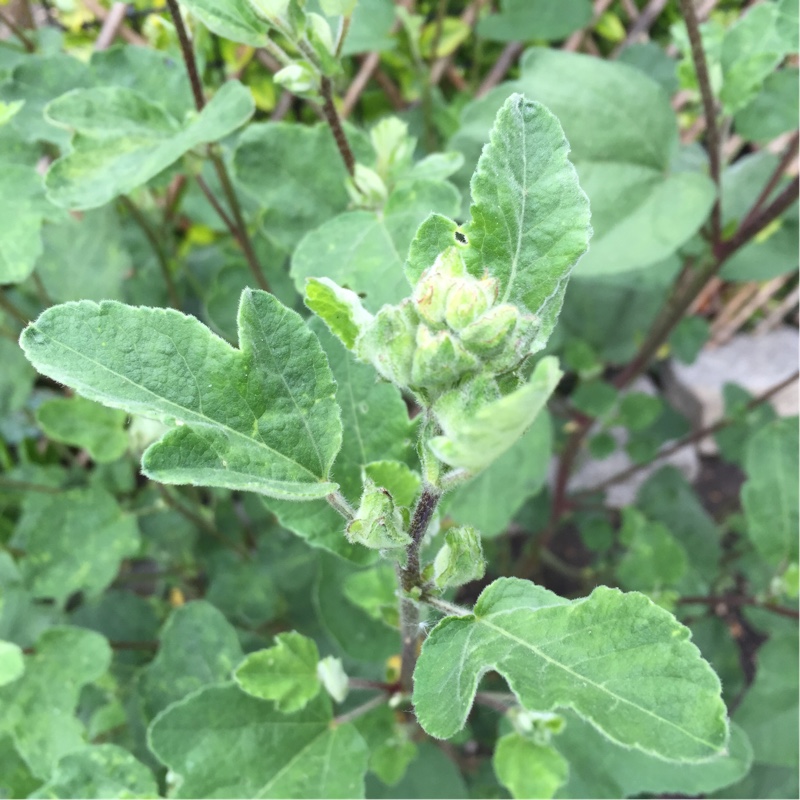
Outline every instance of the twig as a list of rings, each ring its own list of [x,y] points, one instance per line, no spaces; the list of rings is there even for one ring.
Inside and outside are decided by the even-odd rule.
[[[724,417],[712,424],[699,429],[675,441],[670,445],[659,452],[646,462],[635,464],[605,479],[601,482],[593,486],[579,491],[575,495],[580,496],[593,494],[604,490],[610,486],[626,480],[641,471],[649,467],[654,463],[668,457],[686,446],[693,444],[725,428],[737,421],[738,416]],[[760,395],[750,400],[744,407],[744,411],[749,411],[768,401],[778,393],[798,380],[800,373],[796,372]]]
[[[205,99],[201,80],[194,55],[193,48],[181,15],[177,0],[166,0],[175,28],[191,87],[194,101],[197,110],[202,111],[205,105]]]
[[[137,33],[125,24],[121,24],[118,29],[117,34],[128,43],[139,46],[149,46],[148,40]],[[104,24],[110,13],[96,0],[82,0],[82,5],[99,20]]]
[[[332,82],[326,75],[321,78],[320,91],[323,98],[322,110],[326,120],[332,132],[338,149],[347,171],[352,179],[355,174],[355,158],[348,142],[333,100]]]
[[[380,60],[380,53],[376,51],[370,53],[362,60],[361,65],[355,77],[350,83],[343,99],[341,112],[342,118],[346,119],[350,114],[379,64]]]
[[[793,306],[797,305],[800,298],[800,287],[796,286],[791,292],[784,297],[754,329],[754,335],[762,335],[778,326],[783,318],[791,310]]]
[[[356,678],[348,678],[348,688],[355,690],[376,690],[390,692],[396,688],[394,684],[389,684],[384,682],[366,679]]]
[[[771,602],[762,602],[755,598],[732,595],[724,595],[720,596],[685,596],[678,599],[676,603],[685,605],[698,604],[714,606],[717,616],[724,616],[730,607],[751,606],[764,609],[773,613],[793,619],[800,619],[800,612]]]
[[[36,48],[34,43],[25,33],[22,28],[15,23],[4,11],[0,10],[0,21],[6,25],[19,40],[26,52],[31,53],[35,52]]]
[[[485,95],[505,78],[507,72],[525,50],[525,44],[521,42],[512,42],[507,44],[494,64],[478,88],[475,93],[475,97],[479,98]]]
[[[120,195],[120,201],[145,235],[155,254],[163,277],[167,287],[171,308],[180,309],[181,305],[180,300],[171,272],[168,260],[158,236],[146,217],[134,202],[127,195]]]
[[[94,46],[94,51],[101,51],[107,49],[118,35],[127,13],[127,4],[123,2],[114,2],[103,23],[100,31],[95,41]]]
[[[686,25],[691,48],[691,52],[699,85],[706,124],[710,174],[715,186],[717,194],[711,214],[711,230],[712,246],[717,247],[721,240],[721,223],[720,140],[716,114],[716,106],[702,42],[698,21],[693,0],[679,0]]]
[[[795,278],[795,274],[791,273],[787,275],[783,275],[766,282],[758,288],[754,295],[732,318],[724,327],[718,329],[713,338],[714,346],[726,343],[747,320],[775,294],[781,290],[787,283]]]
[[[330,726],[334,728],[352,721],[362,716],[372,710],[379,707],[388,701],[388,694],[379,694],[372,698],[368,701],[352,710],[336,717],[331,721]]]
[[[593,12],[592,19],[588,25],[582,29],[572,34],[566,41],[562,47],[563,50],[570,52],[577,52],[580,48],[587,31],[593,28],[593,27],[602,15],[612,4],[614,0],[595,0],[593,7]]]
[[[664,9],[667,4],[668,0],[650,0],[646,7],[636,16],[630,29],[624,41],[619,44],[611,53],[611,58],[616,58],[622,50],[635,43],[643,34],[647,34],[650,29]]]
[[[0,307],[23,325],[28,325],[31,321],[7,296],[2,288],[0,288]]]
[[[452,61],[454,54],[452,53],[435,61],[430,70],[429,86],[434,86],[438,84]],[[480,9],[487,0],[473,0],[467,7],[460,17],[461,22],[471,27],[476,23]]]
[[[215,196],[206,182],[200,175],[196,175],[196,180],[202,192],[220,218],[228,229],[235,239],[237,235],[236,227],[233,221],[224,209],[219,203]]]

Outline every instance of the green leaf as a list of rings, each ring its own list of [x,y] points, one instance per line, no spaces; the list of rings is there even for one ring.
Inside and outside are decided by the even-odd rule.
[[[661,523],[648,521],[646,517],[633,507],[625,507],[623,511],[623,527],[619,537],[627,549],[617,567],[616,573],[621,585],[630,590],[639,590],[645,592],[659,591],[677,585],[687,568],[687,556],[684,549]]]
[[[26,656],[25,673],[15,682],[0,688],[0,733],[10,733],[17,750],[35,776],[45,781],[61,756],[84,747],[84,726],[74,715],[82,687],[100,678],[109,667],[112,653],[105,638],[93,632],[73,627],[60,627],[47,630],[38,640],[32,655]]]
[[[359,798],[364,796],[364,775],[367,768],[368,748],[352,723],[333,727],[329,699],[323,694],[296,714],[285,716],[270,703],[250,696],[233,684],[203,689],[172,705],[155,720],[149,730],[149,747],[167,767],[183,779],[173,796],[180,798],[215,797],[251,797],[274,798],[300,797]]]
[[[798,758],[798,676],[800,669],[798,662],[798,638],[796,630],[790,633],[774,634],[759,650],[756,658],[757,664],[756,677],[733,716],[736,723],[742,726],[752,743],[756,762],[773,765],[793,767],[797,771]]]
[[[511,91],[520,91],[549,108],[562,125],[581,184],[591,203],[593,235],[589,250],[576,268],[576,276],[611,274],[651,265],[665,259],[694,234],[705,221],[714,199],[714,184],[704,175],[697,172],[672,172],[669,165],[678,146],[678,126],[666,92],[640,70],[624,64],[552,49],[530,48],[522,58],[520,79],[500,86],[463,110],[461,128],[449,145],[465,154],[466,166],[459,174],[464,183],[476,160],[494,112]]]
[[[155,777],[151,771],[128,751],[114,744],[99,744],[67,755],[59,761],[50,780],[28,797],[35,798],[103,798],[114,797],[123,800],[134,798],[159,798],[159,793]]]
[[[409,295],[408,286],[403,273],[404,259],[415,232],[432,210],[452,215],[457,214],[460,203],[459,193],[451,184],[439,181],[416,181],[403,184],[392,193],[381,212],[353,211],[335,217],[306,235],[299,244],[292,260],[291,273],[301,293],[307,277],[325,277],[358,293],[367,309],[375,313],[385,304],[397,303]]]
[[[418,495],[421,482],[419,474],[411,470],[407,464],[398,461],[388,460],[367,463],[364,469],[365,475],[374,481],[376,485],[386,488],[391,494],[396,505],[403,506],[410,508]]]
[[[446,510],[448,515],[461,524],[473,524],[484,537],[493,537],[503,532],[527,499],[538,492],[546,481],[552,448],[552,426],[549,414],[543,410],[535,419],[529,430],[490,466],[465,485],[446,495]]]
[[[345,496],[354,504],[361,496],[361,472],[368,463],[383,459],[406,461],[410,457],[413,440],[414,425],[409,419],[406,406],[398,390],[390,384],[376,382],[374,370],[370,366],[358,363],[348,351],[319,323],[312,325],[328,357],[337,386],[336,395],[341,411],[344,434],[342,446],[333,468],[333,475]],[[267,504],[277,515],[282,525],[298,534],[315,547],[322,547],[348,559],[363,562],[373,558],[365,548],[351,544],[344,538],[344,519],[325,502],[301,506],[295,503],[271,500]]]
[[[616,403],[618,396],[618,391],[611,384],[601,380],[595,380],[581,383],[570,398],[572,405],[581,412],[593,417],[601,417],[609,413]]]
[[[0,214],[5,222],[0,229],[0,283],[5,284],[19,283],[29,276],[42,252],[41,228],[47,211],[42,180],[34,168],[24,165],[0,162]]]
[[[703,347],[710,338],[710,324],[704,317],[696,316],[691,316],[683,318],[670,335],[669,340],[669,345],[676,358],[684,364],[692,364],[697,358]]]
[[[20,348],[11,340],[1,337],[0,342],[0,363],[4,364],[0,375],[0,418],[23,408],[27,400],[35,379],[35,374]]]
[[[470,246],[462,251],[468,271],[480,278],[486,271],[500,283],[498,302],[511,302],[539,316],[540,328],[532,348],[533,353],[544,346],[555,324],[572,267],[586,250],[590,234],[588,202],[568,157],[569,148],[558,120],[545,108],[514,94],[504,104],[499,112],[470,184],[472,199],[470,223],[463,229]]]
[[[628,392],[621,398],[618,411],[617,422],[631,431],[641,431],[651,426],[658,418],[663,411],[664,405],[660,398],[641,392]]]
[[[347,174],[330,131],[325,125],[309,127],[286,123],[250,124],[239,138],[233,157],[233,165],[237,181],[258,203],[263,212],[261,224],[264,233],[288,251],[293,251],[304,235],[346,209],[350,200],[345,187]],[[357,138],[350,137],[351,145],[361,157],[365,151]]]
[[[464,391],[463,387],[442,396],[433,408],[442,428],[444,435],[433,437],[428,444],[436,456],[449,465],[466,469],[472,472],[480,472],[515,444],[531,425],[546,403],[562,376],[554,357],[546,357],[538,363],[528,382],[509,394],[479,407],[474,413],[465,413],[458,393]]]
[[[584,27],[591,21],[592,9],[590,0],[502,0],[500,13],[485,17],[479,21],[476,32],[481,37],[492,41],[511,42],[534,40],[556,41],[565,38],[575,31]]]
[[[306,306],[319,317],[342,342],[351,351],[362,328],[371,320],[372,316],[364,310],[358,295],[326,278],[307,278],[305,287],[304,296]]]
[[[132,257],[123,240],[123,228],[113,206],[84,213],[80,219],[68,214],[56,223],[44,225],[42,232],[43,252],[36,264],[37,275],[41,278],[48,295],[53,301],[122,299],[124,282],[133,267]]]
[[[800,72],[797,68],[787,67],[773,73],[767,77],[759,94],[735,115],[734,121],[737,132],[746,139],[762,143],[766,143],[784,133],[797,128],[797,120],[800,115],[800,103],[797,98],[800,93]]]
[[[552,798],[559,787],[566,781],[569,767],[568,762],[551,746],[537,744],[517,733],[512,733],[501,737],[497,742],[493,758],[494,769],[500,782],[508,788],[513,798]]]
[[[399,617],[397,595],[397,576],[394,568],[388,562],[379,562],[378,564],[364,570],[350,574],[342,584],[342,592],[349,602],[365,611],[370,618],[384,622],[390,627],[399,629]]]
[[[124,454],[128,447],[128,435],[124,428],[127,417],[127,413],[108,408],[78,396],[68,398],[54,398],[43,403],[36,411],[36,419],[46,436],[55,441],[86,449],[93,460],[99,463],[107,463],[115,460]]]
[[[481,676],[492,669],[504,676],[525,709],[542,711],[569,706],[613,741],[676,761],[701,761],[721,753],[729,736],[718,678],[689,640],[690,633],[673,616],[638,593],[625,594],[601,585],[588,597],[569,602],[527,581],[509,578],[496,580],[481,594],[472,615],[444,618],[426,639],[415,674],[414,703],[419,723],[432,737],[449,738],[464,726]]]
[[[113,581],[124,558],[134,555],[139,549],[139,534],[135,517],[121,509],[113,495],[100,488],[93,487],[70,490],[54,494],[28,493],[23,504],[23,511],[10,542],[25,552],[20,571],[35,597],[53,599],[61,606],[73,592],[82,591],[91,597],[99,594]]]
[[[747,522],[748,535],[762,557],[773,566],[785,561],[798,560],[798,484],[800,480],[798,473],[798,425],[796,417],[773,421],[753,436],[747,444],[744,467],[749,478],[742,489],[742,501]]]
[[[618,61],[638,68],[655,81],[671,96],[678,90],[679,86],[676,72],[677,64],[675,59],[666,53],[663,47],[655,42],[650,41],[628,45],[618,54]]]
[[[732,724],[728,752],[710,760],[699,763],[676,763],[613,743],[573,712],[565,712],[566,726],[556,743],[559,750],[569,763],[569,779],[557,794],[564,798],[606,798],[610,800],[644,795],[675,794],[694,797],[707,794],[737,781],[749,771],[752,761],[752,749],[746,736],[739,726]]]
[[[12,642],[0,641],[0,686],[10,683],[18,679],[24,673],[24,665],[23,654],[21,648]]]
[[[45,179],[49,199],[58,205],[73,209],[95,208],[147,182],[194,147],[221,139],[246,122],[253,114],[255,107],[249,90],[235,80],[226,82],[199,114],[185,122],[174,117],[165,109],[133,89],[111,86],[89,89],[75,89],[49,104],[46,111],[48,120],[75,131],[71,151],[54,162]]]
[[[139,685],[139,691],[147,718],[151,719],[172,703],[180,700],[201,687],[230,680],[233,670],[244,656],[235,630],[215,606],[205,601],[194,601],[173,610],[159,637],[159,648],[155,657],[142,672]]]
[[[757,93],[765,80],[784,58],[788,51],[786,40],[778,31],[779,7],[777,3],[765,3],[754,7],[736,21],[726,33],[722,43],[721,58],[723,81],[720,98],[727,114],[732,114],[745,107]]]
[[[127,307],[114,302],[65,304],[48,309],[23,333],[21,344],[37,369],[91,399],[128,412],[158,418],[174,426],[161,440],[150,446],[143,456],[142,469],[147,476],[165,483],[187,483],[253,491],[274,497],[309,499],[324,497],[336,487],[327,479],[342,438],[339,411],[333,396],[335,386],[319,343],[299,317],[266,292],[244,291],[239,308],[240,350],[234,349],[195,319],[171,310]]]
[[[181,0],[181,5],[194,15],[210,30],[225,39],[257,47],[263,47],[266,42],[268,26],[256,13],[251,3],[245,0]]]
[[[412,734],[411,726],[398,722],[393,710],[385,705],[357,718],[355,724],[370,749],[369,769],[385,784],[391,786],[397,784],[403,777],[408,767],[417,755],[417,747],[411,738]],[[370,797],[375,796],[369,791]]]
[[[470,796],[470,791],[459,768],[437,747],[431,742],[424,741],[419,744],[417,756],[407,768],[403,777],[393,787],[388,787],[368,775],[367,781],[368,797],[373,798],[419,798],[423,797],[433,800],[437,798],[458,800]]]
[[[342,50],[342,55],[346,56],[371,51],[382,52],[394,48],[394,41],[391,35],[392,26],[395,20],[395,8],[392,0],[358,0],[353,14],[350,28]]]
[[[302,710],[320,692],[321,684],[316,670],[320,658],[316,642],[294,631],[275,635],[276,646],[249,654],[235,671],[235,680],[244,691],[257,698],[275,701],[276,709],[287,714]]]

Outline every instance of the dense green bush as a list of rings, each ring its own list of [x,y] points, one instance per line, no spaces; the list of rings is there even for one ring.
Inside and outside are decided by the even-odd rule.
[[[693,430],[657,389],[665,362],[695,359],[708,337],[708,321],[689,312],[710,281],[765,281],[797,268],[798,0],[721,3],[701,25],[694,4],[536,0],[394,3],[387,0],[182,0],[163,9],[102,10],[103,27],[78,3],[0,5],[9,34],[0,49],[0,797],[617,797],[659,795],[797,797],[798,426],[737,386],[725,387],[726,415],[710,429]],[[679,449],[713,434],[721,476],[734,475],[730,507],[712,516],[694,486],[671,465],[652,470],[631,505],[612,507],[604,491]],[[625,449],[628,467],[580,490],[570,481],[583,458],[602,460]]]

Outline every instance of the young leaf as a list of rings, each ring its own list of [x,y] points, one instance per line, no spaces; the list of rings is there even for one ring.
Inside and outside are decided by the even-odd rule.
[[[128,436],[124,428],[127,416],[124,412],[106,408],[94,402],[78,396],[68,398],[54,398],[43,403],[36,411],[36,419],[46,436],[55,441],[86,449],[92,459],[99,463],[107,463],[115,460],[124,454],[128,446]]]
[[[221,139],[246,122],[256,108],[249,89],[236,81],[227,81],[202,111],[186,123],[175,118],[163,108],[134,90],[113,86],[90,89],[76,89],[60,97],[47,106],[48,120],[75,131],[71,151],[54,162],[48,171],[45,181],[49,199],[58,205],[73,209],[95,208],[145,183],[194,147]]]
[[[319,342],[299,317],[266,292],[245,290],[239,308],[240,349],[235,350],[195,319],[171,310],[128,307],[114,302],[65,304],[48,309],[22,333],[21,343],[32,363],[43,373],[108,406],[170,422],[176,426],[144,453],[142,464],[144,475],[166,483],[184,483],[258,492],[267,496],[300,500],[321,498],[336,488],[327,478],[341,442],[341,421],[334,397],[335,385]]]
[[[135,517],[121,509],[113,495],[99,487],[87,487],[51,494],[28,494],[23,504],[23,511],[10,542],[25,552],[20,567],[26,583],[37,598],[52,598],[60,606],[76,591],[85,591],[89,597],[99,595],[113,580],[123,559],[135,554],[139,547],[139,534]]]
[[[327,278],[307,278],[304,295],[305,305],[326,324],[333,334],[339,338],[348,350],[353,350],[357,338],[363,327],[372,319],[372,315],[363,308],[359,296],[353,292],[340,286]]]
[[[748,525],[748,534],[761,556],[772,565],[777,565],[783,561],[798,560],[798,459],[798,427],[797,418],[775,420],[753,436],[748,443],[745,458],[745,470],[749,478],[742,490],[742,501]]]
[[[263,47],[266,41],[268,25],[256,14],[252,3],[247,0],[181,0],[181,5],[204,23],[212,32],[225,39],[257,47]]]
[[[530,426],[551,395],[562,375],[555,358],[547,356],[538,363],[528,383],[510,394],[481,406],[474,412],[464,408],[461,393],[465,391],[464,387],[458,388],[443,396],[433,408],[443,430],[443,435],[432,438],[429,445],[438,458],[454,467],[464,468],[472,472],[479,472],[510,448]]]
[[[501,283],[499,301],[514,303],[539,316],[540,328],[532,352],[543,347],[554,327],[571,269],[587,249],[590,232],[588,199],[580,187],[574,168],[568,159],[569,148],[558,120],[544,107],[515,94],[508,99],[497,114],[488,145],[483,150],[470,185],[472,196],[471,221],[463,230],[471,247],[462,251],[469,270],[478,277],[487,272]]]
[[[51,778],[35,792],[29,795],[30,798],[58,798],[71,797],[94,798],[116,797],[128,800],[135,798],[156,798],[160,797],[155,777],[151,771],[128,751],[114,744],[99,744],[82,749],[64,756],[57,764]]]
[[[568,762],[552,746],[538,744],[517,733],[511,733],[500,738],[497,742],[493,760],[493,765],[498,778],[502,784],[508,788],[514,798],[552,798],[559,787],[566,781],[568,773]]]
[[[22,650],[19,646],[11,642],[4,641],[0,641],[0,686],[10,683],[18,679],[24,673],[24,663]]]
[[[203,686],[230,680],[233,670],[244,656],[235,629],[213,605],[204,601],[194,601],[173,610],[159,637],[159,648],[155,658],[143,669],[139,682],[139,692],[146,716],[150,720],[165,708]]]
[[[84,746],[84,726],[74,715],[82,688],[101,677],[110,665],[112,653],[105,638],[92,631],[73,627],[55,627],[48,630],[37,640],[34,652],[26,657],[25,672],[17,681],[0,688],[0,734],[7,733],[13,738],[17,750],[35,776],[46,781],[58,760],[65,754]]]
[[[235,680],[244,691],[255,697],[266,700],[274,700],[279,711],[289,714],[303,709],[319,692],[321,685],[317,672],[319,653],[314,641],[294,631],[275,635],[276,646],[251,653],[235,670]]]
[[[445,739],[454,735],[464,726],[481,676],[492,669],[503,675],[525,708],[542,712],[569,706],[614,741],[670,760],[691,762],[711,758],[720,753],[727,742],[728,730],[719,679],[689,640],[690,633],[673,616],[638,593],[625,594],[601,585],[588,597],[570,602],[526,581],[508,578],[495,581],[481,594],[472,615],[444,618],[426,639],[415,674],[414,703],[419,722],[430,735]]]
[[[284,715],[271,703],[249,696],[234,684],[205,688],[172,705],[151,724],[148,737],[151,750],[173,772],[183,778],[174,796],[180,798],[215,797],[247,797],[278,798],[297,797],[362,798],[369,750],[353,724],[333,726],[329,700],[324,693],[296,714]]]

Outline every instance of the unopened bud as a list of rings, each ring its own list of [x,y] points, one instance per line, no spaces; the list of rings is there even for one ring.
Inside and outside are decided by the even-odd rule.
[[[384,306],[366,327],[356,342],[356,353],[358,357],[373,364],[382,377],[402,387],[408,386],[411,378],[412,361],[416,345],[416,334],[418,319],[411,303],[407,301],[397,306]]]
[[[467,351],[463,346],[451,333],[444,331],[433,333],[424,324],[420,324],[417,331],[416,349],[413,355],[411,371],[411,384],[421,388],[430,388],[446,386],[454,383],[464,374],[479,367],[479,360]]]
[[[346,535],[349,541],[361,544],[372,549],[388,549],[405,547],[413,541],[404,530],[403,519],[400,509],[396,507],[390,493],[367,478],[365,482],[361,503],[355,517],[346,527]]]
[[[309,65],[304,62],[296,62],[279,70],[274,76],[274,82],[293,94],[300,96],[316,93],[319,87],[318,75]]]
[[[346,185],[347,190],[354,204],[362,208],[381,208],[387,200],[388,194],[387,187],[378,173],[362,164],[356,163],[353,178],[348,179]]]
[[[476,529],[470,526],[465,526],[448,530],[445,534],[445,543],[438,553],[434,561],[433,580],[440,589],[450,586],[459,586],[474,580],[482,578],[485,572],[485,567],[480,534]]]
[[[422,273],[413,293],[413,298],[419,315],[429,324],[440,328],[445,322],[447,296],[456,278],[460,278],[466,276],[466,270],[462,257],[455,247],[451,247],[438,256],[434,264]]]
[[[531,347],[539,328],[539,319],[533,315],[523,315],[519,319],[516,327],[512,334],[506,341],[504,347],[493,355],[484,359],[484,365],[497,374],[511,370],[523,361],[531,352]]]
[[[457,331],[472,323],[491,307],[497,297],[497,282],[490,278],[479,280],[468,276],[454,281],[446,300],[445,320],[450,328]]]
[[[469,350],[483,356],[489,356],[498,352],[508,341],[517,324],[519,313],[515,306],[508,304],[502,304],[491,309],[484,314],[480,318],[468,325],[460,331],[460,337]]]

